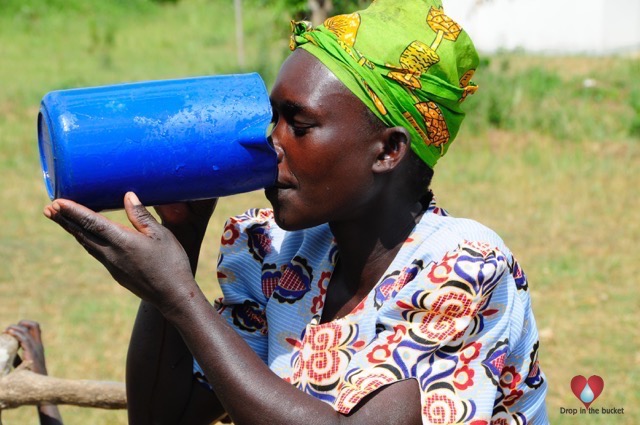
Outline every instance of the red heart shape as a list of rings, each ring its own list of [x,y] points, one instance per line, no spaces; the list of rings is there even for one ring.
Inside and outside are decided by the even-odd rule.
[[[585,406],[587,408],[595,401],[602,392],[604,387],[604,382],[601,376],[593,375],[587,380],[583,375],[579,375],[572,378],[571,383],[571,389],[574,394]],[[593,394],[593,399],[589,402],[583,402],[580,396],[588,384]]]
[[[592,375],[588,380],[588,384],[590,387],[594,395],[594,397],[593,401],[595,401],[602,392],[604,387],[604,383],[603,379],[599,376],[595,375]]]
[[[573,377],[571,381],[571,387],[572,391],[576,397],[580,400],[580,395],[582,392],[585,386],[587,385],[588,381],[584,376],[580,375]]]

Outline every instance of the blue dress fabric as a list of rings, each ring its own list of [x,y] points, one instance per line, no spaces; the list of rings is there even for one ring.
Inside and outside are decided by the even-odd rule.
[[[451,217],[432,202],[378,283],[349,315],[324,323],[320,322],[327,288],[339,256],[335,240],[327,224],[290,233],[277,227],[270,209],[254,209],[228,220],[222,236],[218,272],[223,297],[215,302],[216,309],[275,373],[301,390],[333,406],[337,411],[346,414],[365,397],[383,386],[407,379],[416,379],[420,387],[423,424],[465,423],[473,425],[548,424],[545,403],[547,384],[538,362],[539,341],[525,274],[512,254],[495,232],[472,220]],[[197,361],[193,369],[197,377],[204,378]]]

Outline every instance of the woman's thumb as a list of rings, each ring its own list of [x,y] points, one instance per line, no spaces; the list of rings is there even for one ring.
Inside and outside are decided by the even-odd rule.
[[[124,204],[126,213],[129,220],[136,230],[147,235],[154,233],[153,228],[159,224],[155,218],[140,201],[136,194],[133,192],[127,192],[125,195]]]

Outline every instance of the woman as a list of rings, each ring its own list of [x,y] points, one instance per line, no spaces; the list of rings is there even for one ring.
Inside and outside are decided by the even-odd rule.
[[[142,299],[129,350],[127,383],[130,423],[207,423],[226,413],[236,424],[425,423],[548,423],[544,407],[545,381],[537,365],[537,336],[525,278],[515,259],[494,232],[472,221],[452,218],[436,206],[428,189],[436,161],[446,152],[462,121],[461,101],[476,88],[469,82],[478,60],[468,36],[444,14],[438,0],[378,0],[364,11],[332,18],[316,31],[301,23],[293,25],[292,54],[284,63],[271,94],[274,113],[273,143],[278,155],[278,183],[265,191],[273,210],[253,210],[228,220],[223,236],[218,274],[225,298],[212,307],[194,280],[200,246],[215,201],[156,207],[163,224],[158,224],[132,192],[125,195],[125,209],[134,229],[125,228],[69,200],[57,200],[45,208],[44,214],[65,228],[126,287]]]

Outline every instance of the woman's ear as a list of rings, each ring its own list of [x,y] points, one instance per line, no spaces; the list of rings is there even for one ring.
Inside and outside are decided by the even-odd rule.
[[[381,135],[382,138],[380,147],[380,151],[373,166],[373,171],[379,173],[385,173],[391,171],[397,167],[397,166],[406,155],[410,149],[411,137],[408,131],[402,125],[384,129]]]

